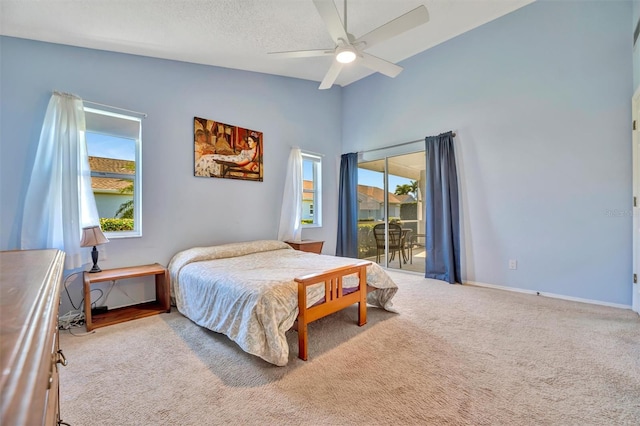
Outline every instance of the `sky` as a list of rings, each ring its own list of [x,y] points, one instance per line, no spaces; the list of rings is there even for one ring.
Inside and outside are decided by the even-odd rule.
[[[369,170],[365,169],[358,169],[358,184],[363,185],[375,187],[384,188],[384,177],[382,173]],[[388,185],[389,192],[394,193],[396,188],[399,185],[408,184],[412,183],[410,179],[400,177],[393,175],[389,175],[389,187]]]
[[[135,161],[135,141],[131,139],[120,138],[96,133],[86,132],[85,136],[87,144],[88,156],[111,158],[117,159]]]

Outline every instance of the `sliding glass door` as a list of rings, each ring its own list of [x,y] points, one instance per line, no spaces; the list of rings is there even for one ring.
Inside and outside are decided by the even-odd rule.
[[[359,162],[358,185],[359,218],[358,233],[359,257],[374,261],[387,268],[424,273],[424,223],[423,214],[424,210],[423,199],[425,180],[425,152],[419,152],[386,157],[379,159]]]

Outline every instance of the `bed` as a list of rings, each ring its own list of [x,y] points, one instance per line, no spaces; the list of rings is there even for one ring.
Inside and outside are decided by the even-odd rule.
[[[198,325],[227,336],[245,351],[278,366],[287,365],[289,357],[289,348],[285,333],[298,321],[299,357],[306,360],[306,325],[319,314],[325,314],[355,303],[360,303],[358,325],[366,323],[366,303],[394,312],[392,300],[398,287],[379,265],[354,259],[315,254],[295,250],[282,241],[263,240],[187,249],[176,254],[168,265],[171,281],[171,298],[178,311]]]

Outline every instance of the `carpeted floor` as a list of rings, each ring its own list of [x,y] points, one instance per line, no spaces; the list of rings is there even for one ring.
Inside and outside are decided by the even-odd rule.
[[[631,311],[471,286],[452,285],[394,271],[389,272],[401,289],[394,300],[399,315],[371,307],[368,312],[368,324],[361,328],[354,324],[357,317],[355,306],[310,325],[310,359],[306,362],[297,359],[297,333],[289,331],[290,361],[287,367],[276,367],[243,352],[226,337],[198,327],[176,312],[101,328],[80,338],[61,331],[61,345],[70,363],[61,369],[61,418],[74,426],[95,425],[208,425],[224,424],[265,425],[269,424],[348,425],[640,425],[640,317]]]

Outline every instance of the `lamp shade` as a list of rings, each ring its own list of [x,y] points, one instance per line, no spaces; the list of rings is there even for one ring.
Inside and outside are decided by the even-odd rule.
[[[99,226],[92,226],[83,228],[82,237],[80,244],[81,247],[89,247],[98,245],[103,244],[109,242],[101,230]]]

